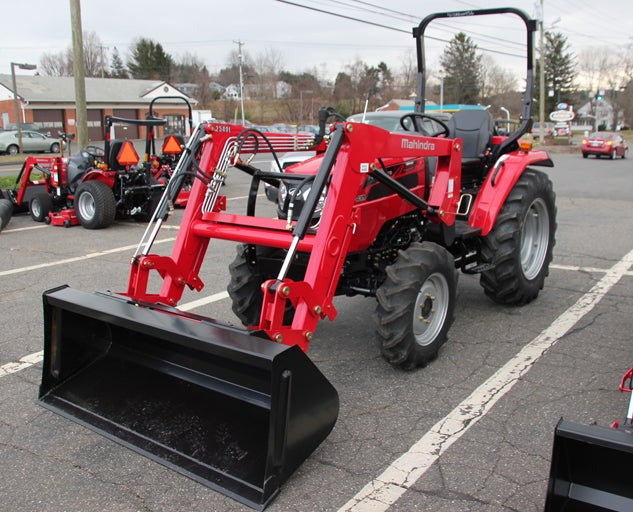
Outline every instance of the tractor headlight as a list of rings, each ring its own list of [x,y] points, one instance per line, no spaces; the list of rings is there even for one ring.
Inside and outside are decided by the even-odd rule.
[[[310,193],[312,186],[311,184],[304,185],[298,192],[295,184],[281,181],[278,194],[278,213],[280,218],[287,218],[290,212],[292,220],[297,220]],[[325,204],[327,192],[327,185],[323,191],[317,203],[313,216],[312,226],[316,228]]]

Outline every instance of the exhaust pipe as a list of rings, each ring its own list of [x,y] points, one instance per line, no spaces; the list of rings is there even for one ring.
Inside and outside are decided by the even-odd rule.
[[[299,347],[276,344],[260,333],[223,325],[205,317],[190,314],[165,306],[135,303],[126,297],[105,292],[86,293],[65,286],[43,292],[45,335],[43,373],[39,396],[41,405],[237,500],[257,510],[263,510],[277,494],[281,485],[330,433],[337,419],[339,404],[337,392]]]

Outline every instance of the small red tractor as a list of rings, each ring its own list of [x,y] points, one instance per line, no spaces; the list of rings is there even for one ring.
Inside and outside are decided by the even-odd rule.
[[[533,167],[553,165],[547,153],[522,144],[519,137],[529,132],[533,92],[532,41],[536,24],[515,8],[432,14],[413,30],[418,49],[419,81],[415,110],[403,116],[402,125],[410,131],[392,132],[367,124],[345,121],[327,107],[319,112],[320,135],[267,133],[220,123],[201,123],[190,137],[162,198],[132,258],[127,291],[87,293],[64,286],[44,292],[44,361],[39,403],[261,511],[274,498],[283,482],[330,433],[338,414],[338,393],[306,355],[320,319],[336,319],[335,295],[362,295],[376,298],[375,325],[381,352],[397,368],[412,369],[432,361],[446,340],[454,314],[458,271],[480,274],[485,294],[499,304],[522,305],[536,298],[548,274],[555,239],[556,219],[555,194],[548,176]],[[424,30],[436,18],[506,14],[518,16],[527,31],[527,74],[521,123],[514,133],[497,136],[488,110],[459,111],[446,124],[425,113]],[[231,304],[244,329],[177,309],[185,288],[202,291],[201,269],[212,240],[236,241],[237,255],[229,267]],[[150,252],[173,201],[189,177],[195,177],[171,256]],[[313,149],[318,154],[279,173],[257,169],[240,155],[271,153]],[[242,214],[226,212],[226,198],[220,194],[227,173],[240,171],[252,176],[252,188]],[[256,214],[255,204],[262,181],[278,188],[280,219]],[[335,116],[329,136],[324,137],[326,121]],[[440,129],[429,134],[426,127],[437,122]]]
[[[165,137],[161,154],[156,154],[155,135],[157,127],[166,125],[166,119],[156,117],[153,109],[155,101],[171,97],[160,96],[152,100],[146,120],[138,120],[105,116],[105,145],[103,149],[95,146],[88,146],[75,155],[68,157],[27,157],[12,189],[2,191],[2,196],[12,202],[14,212],[29,211],[33,220],[68,227],[79,224],[88,229],[98,229],[108,227],[117,218],[132,218],[143,221],[149,220],[181,155],[184,144],[181,135],[169,134]],[[133,125],[145,127],[146,131],[144,159],[140,158],[132,141],[112,138],[115,125]],[[181,193],[173,200],[177,206],[185,206],[192,180],[187,179],[181,188]],[[185,101],[189,109],[189,125],[182,133],[191,134],[191,106],[185,98],[173,97]]]

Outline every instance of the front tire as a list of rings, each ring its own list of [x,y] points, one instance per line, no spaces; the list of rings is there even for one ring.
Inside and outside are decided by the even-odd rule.
[[[434,243],[413,243],[408,249],[399,252],[398,259],[386,269],[387,278],[378,290],[376,296],[378,303],[375,316],[376,330],[383,358],[393,366],[407,370],[422,366],[436,358],[440,347],[445,343],[450,326],[453,320],[456,294],[457,278],[453,256],[444,248]]]
[[[227,291],[232,301],[232,309],[244,326],[252,326],[259,325],[264,295],[261,286],[264,281],[277,277],[273,272],[265,272],[261,270],[261,266],[249,260],[248,255],[248,246],[240,243],[237,247],[237,253],[235,258],[229,266],[230,281],[227,287]],[[262,246],[255,246],[255,259],[268,258],[282,260],[283,252],[279,249]],[[295,311],[291,303],[287,301],[284,317],[284,323],[289,324],[292,320]]]
[[[13,205],[11,201],[7,199],[0,198],[0,232],[8,224],[12,216],[13,210]]]
[[[53,143],[50,148],[50,152],[53,153],[59,153],[60,151],[60,147],[59,143]]]
[[[549,265],[552,259],[555,242],[556,216],[555,195],[552,184],[546,174],[529,168],[520,177],[508,196],[497,218],[495,225],[488,235],[482,239],[482,245],[480,253],[480,263],[492,265],[492,269],[481,274],[480,283],[488,297],[497,303],[509,305],[522,305],[528,303],[537,297],[544,284],[545,277],[549,274]]]
[[[77,188],[74,201],[75,211],[80,224],[85,228],[90,229],[101,229],[110,226],[114,221],[116,214],[116,202],[112,191],[105,183],[98,181],[88,181],[80,184]]]
[[[53,201],[49,194],[45,193],[37,193],[31,200],[29,204],[29,209],[31,217],[34,221],[39,222],[44,222],[49,213],[53,210]]]

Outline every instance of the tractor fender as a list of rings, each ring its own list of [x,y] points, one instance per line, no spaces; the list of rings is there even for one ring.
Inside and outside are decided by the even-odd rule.
[[[108,187],[112,189],[114,187],[116,172],[110,171],[105,171],[98,169],[93,169],[86,173],[81,182],[94,181],[101,181],[105,183]]]
[[[546,151],[532,151],[528,152],[516,151],[501,156],[489,172],[474,202],[469,219],[469,226],[481,229],[481,236],[485,236],[490,232],[505,201],[516,182],[529,165],[553,167],[553,163]]]

